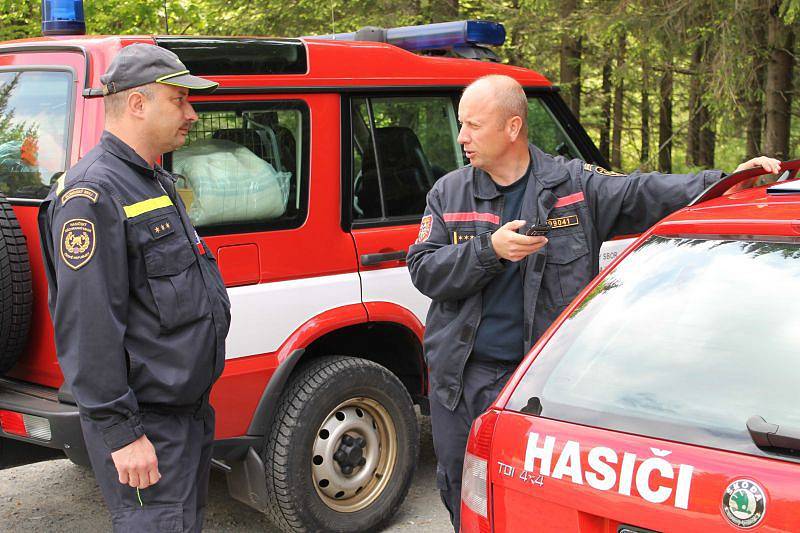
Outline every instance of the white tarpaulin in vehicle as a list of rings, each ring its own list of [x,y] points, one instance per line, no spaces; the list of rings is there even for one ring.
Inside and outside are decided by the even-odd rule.
[[[282,216],[286,210],[291,174],[286,172],[277,172],[272,166],[245,147],[231,141],[216,139],[205,139],[196,141],[173,153],[173,171],[185,177],[188,185],[194,192],[194,198],[189,213],[194,224],[198,226],[246,221],[268,220]]]

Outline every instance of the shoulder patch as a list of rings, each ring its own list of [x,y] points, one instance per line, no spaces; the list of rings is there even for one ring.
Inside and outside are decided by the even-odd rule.
[[[93,189],[85,187],[79,187],[72,189],[63,194],[62,199],[62,205],[66,204],[70,200],[76,198],[81,197],[89,199],[92,203],[96,203],[99,197],[99,193]]]
[[[416,239],[415,245],[426,241],[430,236],[432,228],[432,215],[426,215],[422,217],[419,231],[417,241]]]
[[[611,171],[599,166],[592,165],[588,163],[584,163],[583,167],[585,171],[591,172],[595,172],[602,175],[619,177],[620,176],[626,176],[626,174],[619,173],[614,171]]]
[[[87,264],[91,259],[95,251],[96,241],[94,223],[85,219],[72,219],[65,222],[62,228],[60,243],[60,254],[62,259],[65,264],[74,270],[78,270]]]

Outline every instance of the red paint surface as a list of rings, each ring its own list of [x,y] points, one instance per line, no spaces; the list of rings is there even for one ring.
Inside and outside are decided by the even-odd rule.
[[[488,469],[491,477],[494,530],[506,532],[540,531],[613,532],[622,523],[665,532],[728,532],[737,530],[727,522],[720,510],[723,494],[729,483],[740,478],[749,478],[760,484],[767,494],[766,514],[756,530],[768,532],[800,531],[800,498],[796,489],[796,480],[800,472],[800,464],[722,451],[565,423],[506,411],[500,415],[493,437],[491,459]],[[688,508],[684,510],[674,507],[674,493],[663,503],[649,503],[639,495],[633,482],[630,496],[618,493],[620,464],[612,465],[617,475],[616,484],[608,491],[597,490],[586,483],[580,486],[567,477],[560,479],[544,476],[541,486],[521,480],[518,474],[523,470],[528,435],[531,431],[540,434],[540,444],[545,434],[557,437],[553,459],[553,466],[565,442],[569,439],[580,443],[580,456],[584,471],[588,470],[588,453],[591,448],[601,446],[613,449],[621,456],[623,452],[635,453],[637,469],[643,460],[654,456],[651,447],[671,452],[664,458],[672,465],[694,465]],[[501,474],[497,461],[515,467],[515,475],[509,476]],[[654,488],[666,482],[654,473],[650,478],[650,485]]]

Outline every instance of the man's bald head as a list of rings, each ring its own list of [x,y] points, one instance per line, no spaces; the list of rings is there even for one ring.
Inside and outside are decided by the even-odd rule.
[[[463,97],[475,97],[489,105],[496,112],[499,123],[505,124],[508,119],[517,116],[522,119],[523,131],[527,133],[527,122],[528,106],[527,97],[521,85],[514,79],[505,75],[488,75],[480,78],[469,85],[464,91]]]

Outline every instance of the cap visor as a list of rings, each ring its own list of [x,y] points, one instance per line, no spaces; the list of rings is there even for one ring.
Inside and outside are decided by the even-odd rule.
[[[210,80],[188,74],[182,74],[180,75],[171,77],[164,79],[158,80],[157,83],[181,87],[189,89],[193,93],[198,93],[200,94],[213,92],[217,88],[219,84]]]

